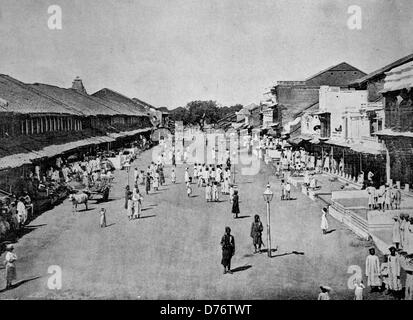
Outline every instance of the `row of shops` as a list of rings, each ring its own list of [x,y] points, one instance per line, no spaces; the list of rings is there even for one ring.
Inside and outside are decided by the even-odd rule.
[[[138,100],[133,100],[115,91],[106,88],[88,95],[80,78],[74,80],[71,88],[63,88],[42,84],[27,84],[5,75],[0,75],[1,136],[0,141],[0,196],[18,198],[28,194],[33,202],[35,211],[39,211],[66,195],[66,189],[51,179],[49,173],[55,171],[61,175],[62,167],[70,165],[70,163],[101,155],[105,157],[118,157],[123,149],[132,147],[143,149],[150,147],[152,134],[154,129],[153,115],[147,111],[149,105]],[[44,192],[38,192],[39,184],[46,185]]]

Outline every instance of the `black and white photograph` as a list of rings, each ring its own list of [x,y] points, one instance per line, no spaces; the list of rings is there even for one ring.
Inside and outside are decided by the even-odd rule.
[[[163,301],[155,311],[159,316],[180,315],[186,317],[253,314],[255,300],[329,300],[413,300],[413,0],[0,0],[0,300],[106,300]],[[190,307],[190,301],[206,301],[201,308]]]

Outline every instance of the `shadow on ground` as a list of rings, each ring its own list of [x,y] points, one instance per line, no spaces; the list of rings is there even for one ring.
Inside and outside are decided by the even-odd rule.
[[[230,270],[234,273],[244,271],[252,267],[252,265],[245,265],[243,266],[237,267],[233,269]]]
[[[37,276],[35,277],[23,280],[21,280],[15,283],[8,289],[4,288],[5,289],[0,290],[0,293],[7,291],[12,290],[19,287],[24,284],[31,281],[41,278],[43,277],[41,276]]]

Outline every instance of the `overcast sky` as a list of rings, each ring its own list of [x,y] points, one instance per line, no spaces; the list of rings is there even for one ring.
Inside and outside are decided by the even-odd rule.
[[[137,97],[156,106],[178,107],[192,100],[213,99],[225,105],[257,103],[263,98],[263,93],[278,80],[301,80],[332,65],[345,61],[368,73],[397,59],[413,52],[413,0],[339,0],[132,0],[0,0],[0,72],[29,83],[40,82],[69,87],[76,76],[81,77],[88,92],[92,93],[104,87],[109,87],[131,97]],[[359,5],[362,10],[362,30],[351,30],[346,26],[349,15],[346,11],[350,5]],[[49,16],[47,8],[55,3],[62,8],[62,30],[49,30],[47,24]]]

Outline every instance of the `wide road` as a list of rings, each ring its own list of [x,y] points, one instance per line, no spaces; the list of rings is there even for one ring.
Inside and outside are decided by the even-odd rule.
[[[206,203],[203,188],[199,189],[193,184],[194,196],[188,199],[183,181],[185,166],[179,166],[177,172],[178,184],[171,185],[169,177],[170,166],[166,170],[167,184],[156,193],[144,197],[143,219],[128,221],[124,207],[123,194],[127,179],[126,171],[116,171],[114,187],[109,202],[99,204],[92,202],[88,211],[81,211],[74,214],[68,200],[32,221],[26,233],[16,245],[18,282],[15,288],[0,293],[0,298],[105,299],[317,299],[320,284],[330,285],[334,290],[331,295],[335,299],[351,299],[354,293],[347,288],[348,270],[349,265],[359,265],[363,270],[368,244],[361,241],[352,233],[329,217],[330,226],[337,230],[327,235],[322,235],[320,228],[321,204],[312,201],[295,189],[292,193],[295,200],[280,201],[280,181],[271,175],[268,168],[262,163],[259,174],[252,176],[236,175],[236,182],[239,186],[241,218],[235,221],[230,213],[231,207],[227,196],[223,196],[220,203]],[[266,207],[262,195],[268,179],[275,194],[271,207],[272,246],[277,249],[270,259],[265,253],[253,254],[250,226],[254,215],[259,213],[266,228]],[[220,264],[221,256],[220,240],[226,226],[230,226],[236,242],[236,253],[233,259],[232,267],[236,273],[224,275]],[[48,267],[57,264],[62,270],[62,288],[57,290],[48,289]],[[145,169],[151,160],[151,152],[147,151],[133,165]],[[99,228],[99,210],[102,206],[106,208],[108,228]],[[0,286],[5,286],[4,275],[0,280]],[[266,230],[262,237],[266,243]],[[368,298],[381,298],[380,294]]]

